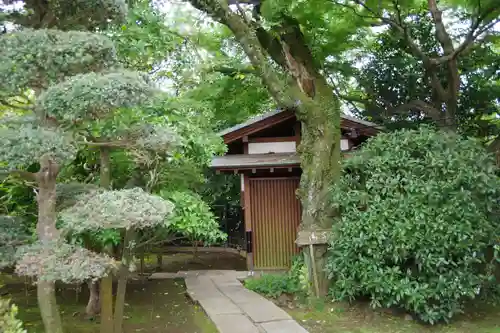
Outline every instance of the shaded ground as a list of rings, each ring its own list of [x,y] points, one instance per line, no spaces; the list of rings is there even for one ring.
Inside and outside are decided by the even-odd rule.
[[[132,280],[128,285],[125,310],[124,333],[140,332],[155,333],[159,332],[180,333],[217,333],[215,326],[199,307],[193,304],[185,294],[185,286],[183,280]],[[99,323],[85,318],[83,314],[88,295],[85,285],[80,293],[77,293],[74,286],[66,286],[58,290],[58,301],[63,319],[65,330],[72,333],[99,333]],[[22,283],[10,283],[3,287],[0,291],[6,297],[11,298],[18,306],[20,310],[19,316],[24,322],[29,333],[43,333],[43,328],[36,300],[36,291],[32,285],[27,287]]]
[[[370,309],[367,304],[352,305],[339,303],[319,305],[314,309],[283,307],[291,316],[312,333],[418,333],[422,332],[437,333],[500,333],[500,307],[483,305],[469,311],[467,315],[459,317],[448,325],[427,326],[419,323],[407,316],[394,314],[386,311],[375,311]]]
[[[182,270],[207,270],[211,269],[218,270],[237,270],[242,271],[246,270],[246,259],[236,253],[226,252],[204,252],[203,250],[199,250],[198,254],[195,258],[192,253],[174,253],[164,254],[162,259],[163,263],[161,271],[166,272],[171,272],[175,273]],[[156,255],[151,255],[146,258],[147,271],[154,269],[156,265]]]

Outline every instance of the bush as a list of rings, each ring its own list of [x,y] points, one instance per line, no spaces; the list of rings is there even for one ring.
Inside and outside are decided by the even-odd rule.
[[[492,250],[496,245],[499,234],[498,212],[499,184],[493,159],[476,141],[463,139],[455,134],[436,131],[425,126],[417,130],[405,130],[380,135],[372,139],[355,155],[344,162],[341,180],[331,188],[332,204],[339,209],[340,216],[334,225],[327,269],[331,278],[335,279],[331,292],[336,299],[353,299],[360,296],[369,296],[374,307],[401,307],[417,315],[421,320],[431,323],[449,318],[462,311],[465,302],[475,298],[494,279]]]
[[[291,270],[285,274],[264,274],[260,277],[245,280],[245,287],[251,290],[271,298],[277,298],[283,294],[296,294],[305,291],[303,282],[302,273],[304,265],[303,256],[298,256],[293,259]]]
[[[215,244],[226,240],[227,235],[219,230],[220,226],[216,218],[208,206],[198,194],[187,191],[177,191],[175,192],[161,191],[160,196],[173,202],[175,206],[173,216],[169,218],[172,222],[169,227],[173,232],[181,234],[192,242],[200,241],[207,245]]]
[[[10,304],[10,301],[0,298],[0,332],[9,333],[26,333],[27,331],[23,329],[23,325],[21,321],[17,317],[18,309],[16,305]]]

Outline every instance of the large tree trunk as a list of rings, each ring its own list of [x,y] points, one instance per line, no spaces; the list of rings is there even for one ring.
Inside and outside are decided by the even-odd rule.
[[[340,106],[338,100],[334,98],[330,88],[320,77],[316,82],[316,89],[315,102],[311,105],[305,105],[300,116],[302,123],[302,136],[299,148],[302,169],[301,184],[299,191],[303,210],[300,230],[312,233],[317,231],[330,232],[335,213],[329,204],[328,195],[329,189],[338,178],[340,174]],[[324,296],[328,293],[329,281],[325,268],[328,244],[313,244],[313,255],[307,248],[303,251],[306,257],[310,281],[314,281],[313,272],[317,272],[317,279],[320,296]]]
[[[303,173],[299,192],[303,207],[301,230],[312,233],[319,230],[331,229],[333,211],[325,205],[328,189],[339,175],[340,165],[340,105],[326,81],[319,71],[297,21],[293,18],[284,15],[278,38],[261,27],[256,28],[249,24],[243,13],[237,14],[230,9],[224,0],[190,0],[195,7],[206,12],[214,18],[227,26],[233,33],[272,96],[281,107],[296,108],[298,118],[302,123],[302,140],[300,145],[301,165]],[[318,276],[320,293],[325,296],[328,287],[328,282],[325,270],[325,256],[328,244],[315,244],[312,258],[307,261],[311,278],[314,264]],[[287,72],[294,81],[281,79],[273,66],[268,62],[269,56]]]
[[[50,242],[59,240],[59,232],[56,227],[56,180],[59,170],[58,165],[48,156],[44,156],[40,162],[40,171],[36,174],[36,178],[38,185],[38,193],[37,197],[38,205],[38,214],[37,233],[38,237],[41,242]],[[61,319],[56,301],[55,288],[55,283],[51,282],[39,281],[37,285],[37,295],[39,307],[46,332],[59,333],[63,332]]]
[[[101,312],[101,333],[113,333],[113,276],[111,272],[107,276],[101,279],[100,288]],[[106,189],[109,189],[111,185],[110,162],[110,150],[106,147],[101,147],[100,152],[100,186]],[[113,256],[113,248],[111,244],[104,245],[104,253]]]

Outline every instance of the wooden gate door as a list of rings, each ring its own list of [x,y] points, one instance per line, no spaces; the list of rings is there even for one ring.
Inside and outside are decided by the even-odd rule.
[[[299,184],[299,178],[250,178],[250,198],[252,229],[252,235],[254,266],[255,269],[285,269],[290,267],[292,257],[298,250],[295,244],[299,224],[301,216],[301,206],[299,201],[296,196],[296,190]]]

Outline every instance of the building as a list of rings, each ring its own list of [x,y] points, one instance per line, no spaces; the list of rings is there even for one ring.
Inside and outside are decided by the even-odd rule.
[[[241,197],[246,235],[246,247],[247,265],[249,270],[279,270],[288,268],[292,257],[298,250],[295,242],[301,217],[301,206],[296,194],[301,173],[299,158],[296,151],[301,139],[300,134],[300,124],[293,111],[279,109],[251,119],[248,121],[225,130],[220,133],[228,147],[226,155],[213,158],[212,167],[219,172],[227,172],[241,175]],[[342,137],[341,150],[346,153],[353,150],[369,137],[375,135],[381,128],[375,124],[343,115],[341,122]]]

